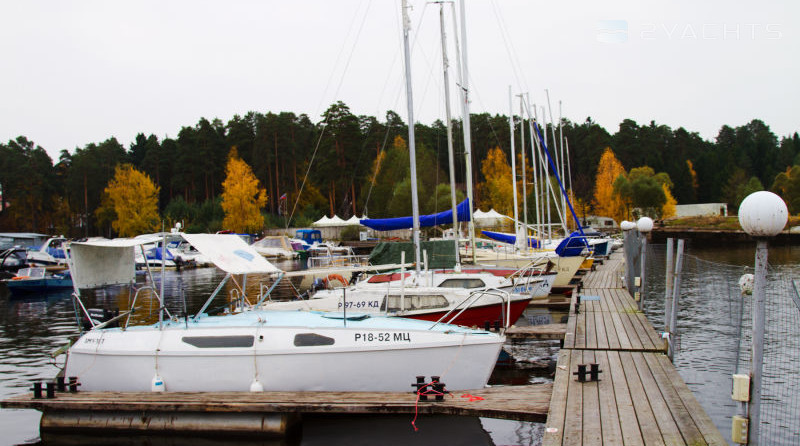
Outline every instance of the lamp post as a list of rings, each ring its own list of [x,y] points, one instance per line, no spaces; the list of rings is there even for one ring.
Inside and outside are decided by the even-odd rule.
[[[765,191],[759,191],[751,194],[744,199],[739,208],[739,221],[744,231],[756,240],[755,269],[755,281],[753,289],[753,331],[751,373],[751,381],[752,389],[748,411],[750,422],[750,445],[759,445],[760,408],[761,404],[765,322],[765,296],[768,252],[767,240],[782,231],[788,219],[788,209],[783,200],[776,194]]]
[[[635,275],[633,272],[634,263],[635,258],[632,251],[632,238],[631,230],[635,228],[635,223],[625,220],[620,223],[620,227],[623,232],[623,242],[625,257],[625,266],[626,264],[625,273],[625,282],[628,290],[632,295],[633,280]]]
[[[641,239],[640,270],[638,293],[638,310],[643,310],[645,282],[645,259],[647,235],[653,228],[653,220],[648,217],[641,217],[636,223],[636,227],[640,234]]]

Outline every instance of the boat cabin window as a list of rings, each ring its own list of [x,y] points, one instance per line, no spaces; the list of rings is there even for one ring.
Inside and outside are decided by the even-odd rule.
[[[295,336],[294,341],[294,345],[299,347],[310,346],[318,346],[333,345],[336,339],[314,333],[300,333]]]
[[[247,347],[252,347],[254,343],[254,336],[250,335],[234,335],[230,336],[186,336],[182,337],[182,341],[195,347],[202,348],[224,348]]]
[[[437,286],[447,288],[464,288],[468,289],[479,288],[485,287],[486,285],[483,280],[476,278],[450,278],[452,279],[447,279],[442,282]]]
[[[449,305],[447,299],[442,295],[405,295],[403,309],[408,310],[437,309],[446,309]],[[388,311],[401,311],[401,295],[390,295],[388,298]],[[386,308],[386,300],[384,300],[382,308]]]

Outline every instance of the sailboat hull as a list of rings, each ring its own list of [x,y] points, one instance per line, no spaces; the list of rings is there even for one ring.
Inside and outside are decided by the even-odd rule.
[[[256,379],[268,391],[409,391],[417,376],[440,376],[448,389],[457,390],[483,388],[491,374],[504,338],[490,333],[464,330],[460,332],[420,329],[431,324],[409,321],[365,325],[360,321],[347,321],[347,326],[325,327],[320,325],[271,327],[258,324],[239,327],[198,327],[172,322],[160,331],[156,326],[95,330],[88,332],[70,349],[65,376],[77,376],[83,391],[150,391],[156,376],[162,378],[165,391],[248,391]],[[218,317],[219,319],[234,318],[239,315]]]

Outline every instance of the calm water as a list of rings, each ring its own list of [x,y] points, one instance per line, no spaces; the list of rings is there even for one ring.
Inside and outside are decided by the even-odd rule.
[[[408,444],[453,445],[527,445],[539,443],[545,426],[541,424],[482,418],[422,416],[417,421],[418,433],[411,426],[412,416],[343,418],[343,417],[306,417],[301,437],[272,444],[297,445],[349,445],[369,444],[402,445]],[[11,298],[4,286],[0,284],[0,399],[27,393],[33,379],[52,379],[63,365],[63,355],[55,362],[48,354],[64,345],[68,339],[78,335],[73,306],[68,292],[44,296],[33,296],[27,299]],[[498,366],[490,382],[495,385],[550,381],[558,346],[550,341],[514,344],[513,351],[522,359],[518,364]],[[188,311],[197,311],[225,274],[213,267],[181,271],[166,271],[165,284],[168,308],[181,311],[184,304],[179,290],[183,289]],[[3,410],[0,414],[0,445],[29,444],[80,444],[88,439],[39,437],[40,412],[30,410]],[[105,308],[129,308],[131,297],[126,286],[89,295],[85,300],[86,307]],[[184,444],[188,441],[196,443],[198,439],[132,437],[128,438],[105,438],[93,441],[105,444]],[[157,314],[149,310],[149,300],[140,300],[138,305],[145,308],[137,313],[141,321],[157,321]],[[260,284],[259,280],[251,278],[247,284],[248,294],[256,295]],[[217,445],[230,444],[230,440],[218,441],[202,438],[202,444]],[[277,264],[284,269],[297,269],[297,264]],[[156,273],[156,286],[160,286],[159,277]],[[536,321],[545,315],[535,314]],[[144,284],[144,276],[136,280]]]

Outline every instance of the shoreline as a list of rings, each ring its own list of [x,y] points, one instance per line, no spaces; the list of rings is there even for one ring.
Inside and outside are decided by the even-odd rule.
[[[722,243],[752,243],[756,240],[742,230],[709,229],[684,227],[680,228],[655,227],[647,238],[653,243],[665,243],[667,238],[680,238],[691,240],[692,243],[700,245],[710,245]],[[787,245],[800,245],[800,233],[793,233],[785,230],[771,239],[772,243]]]

